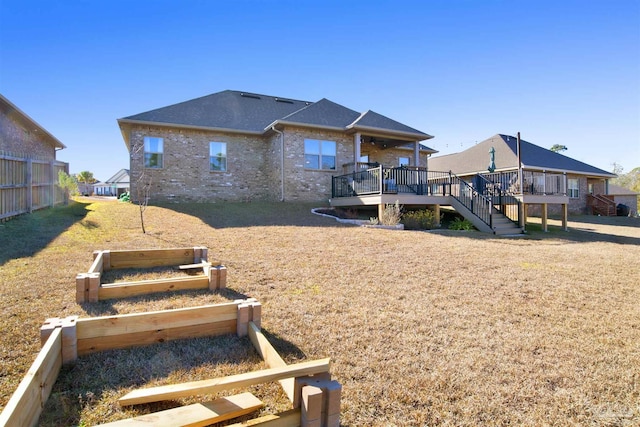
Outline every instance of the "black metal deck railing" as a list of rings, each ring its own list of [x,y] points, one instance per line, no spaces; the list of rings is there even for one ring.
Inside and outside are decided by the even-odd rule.
[[[411,194],[431,196],[452,196],[482,221],[491,227],[492,221],[492,200],[480,192],[463,180],[450,172],[429,171],[425,168],[415,167],[407,167],[387,168],[380,166],[333,177],[332,182],[332,198],[390,194]]]
[[[334,176],[332,180],[332,197],[350,197],[377,194],[406,194],[429,195],[449,195],[450,174],[446,172],[429,171],[424,168],[407,166],[403,167],[389,168],[382,166],[377,166],[338,176]]]

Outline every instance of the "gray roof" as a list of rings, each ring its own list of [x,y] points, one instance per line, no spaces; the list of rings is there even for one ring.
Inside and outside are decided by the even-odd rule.
[[[628,195],[632,196],[634,195],[638,196],[636,195],[640,194],[630,189],[613,184],[609,184],[608,190],[608,194],[611,195],[617,195],[621,196]]]
[[[130,123],[159,124],[197,128],[224,130],[243,133],[262,134],[278,124],[290,124],[313,127],[330,128],[347,132],[363,131],[376,131],[401,138],[412,140],[427,140],[432,136],[371,111],[362,114],[326,99],[315,102],[303,101],[237,91],[227,90],[214,94],[119,119],[119,125]]]
[[[324,98],[319,101],[309,105],[277,121],[283,123],[294,123],[296,124],[329,127],[343,130],[361,115],[360,113]]]
[[[373,111],[369,110],[358,118],[355,122],[348,126],[349,128],[358,129],[371,130],[375,129],[383,131],[389,131],[401,133],[421,135],[426,139],[432,138],[432,136],[403,124]]]
[[[286,116],[311,104],[309,102],[236,91],[228,90],[131,116],[125,117],[122,121],[133,121],[179,125],[191,127],[223,129],[252,133],[263,133],[266,127],[279,118]]]
[[[429,166],[431,170],[444,171],[451,171],[459,175],[472,174],[480,172],[486,172],[490,161],[489,152],[492,146],[495,150],[495,161],[496,171],[518,169],[517,144],[517,138],[509,135],[498,134],[477,144],[463,152],[435,157],[429,159]],[[593,176],[600,176],[610,178],[616,177],[616,175],[579,161],[528,142],[521,139],[521,157],[524,170],[543,170],[557,172],[568,172]]]

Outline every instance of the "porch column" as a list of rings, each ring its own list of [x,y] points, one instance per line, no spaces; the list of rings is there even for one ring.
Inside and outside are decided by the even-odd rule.
[[[562,219],[562,227],[564,231],[568,231],[568,204],[564,203],[566,204],[562,204],[562,212],[563,210]]]
[[[523,202],[519,205],[520,213],[519,211],[520,224],[519,224],[523,231],[525,231],[526,224],[527,220],[527,213],[528,215],[527,208],[527,204]]]
[[[357,162],[359,162],[361,157],[361,145],[360,141],[361,139],[361,135],[358,131],[354,136],[354,171],[357,171]]]
[[[419,141],[415,141],[414,144],[414,166],[418,167],[419,165],[420,167],[419,160]]]
[[[547,218],[548,214],[548,207],[547,203],[543,203],[542,206],[542,227],[544,232],[548,232]]]

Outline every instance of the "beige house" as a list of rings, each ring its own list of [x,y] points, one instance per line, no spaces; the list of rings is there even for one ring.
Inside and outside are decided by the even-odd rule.
[[[151,202],[186,201],[205,202],[262,200],[267,201],[325,201],[332,196],[332,177],[370,165],[378,165],[426,167],[428,154],[436,152],[420,143],[432,136],[372,111],[360,113],[326,99],[313,102],[227,90],[218,93],[119,119],[118,123],[130,155],[131,196],[135,200],[142,185],[150,185]]]

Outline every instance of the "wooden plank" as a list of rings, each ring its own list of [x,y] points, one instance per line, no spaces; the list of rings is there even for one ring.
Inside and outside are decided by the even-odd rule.
[[[258,352],[269,368],[274,368],[287,366],[286,362],[281,357],[279,354],[260,330],[253,321],[249,322],[248,333],[251,341]],[[284,391],[291,402],[294,402],[295,378],[287,378],[279,381]]]
[[[114,250],[110,251],[110,258],[111,268],[145,268],[159,266],[168,266],[193,263],[194,257],[194,248],[173,248],[171,249],[158,249],[136,250]]]
[[[221,398],[208,402],[189,405],[144,415],[101,425],[103,427],[129,427],[144,426],[165,427],[184,426],[195,427],[206,426],[248,414],[262,407],[263,403],[251,393],[247,392],[240,394]]]
[[[97,251],[95,258],[88,272],[89,273],[103,273],[103,252],[101,251]]]
[[[299,427],[301,419],[301,411],[297,408],[277,414],[271,414],[243,422],[234,424],[227,427]]]
[[[192,264],[188,264],[180,265],[177,267],[181,270],[185,270],[192,269],[203,268],[203,267],[208,264],[206,263],[201,262],[201,263]]]
[[[154,293],[192,289],[208,289],[209,283],[207,276],[199,275],[200,276],[183,277],[127,282],[104,284],[99,288],[99,300],[119,298],[123,298]]]
[[[48,339],[0,415],[0,426],[33,426],[37,424],[38,418],[56,380],[62,365],[62,332],[60,328],[55,328]]]
[[[115,335],[78,339],[77,350],[79,356],[95,352],[113,349],[120,349],[147,345],[180,339],[215,336],[236,333],[236,321],[235,320],[219,321],[219,322],[185,326],[167,329],[159,329],[126,334]]]
[[[317,374],[330,371],[330,359],[326,358],[289,365],[285,367],[275,368],[218,378],[156,387],[145,389],[134,390],[118,400],[119,404],[123,406],[160,401],[212,393],[274,381],[287,378]]]
[[[323,423],[322,415],[323,391],[318,387],[309,385],[302,388],[301,420],[301,427],[322,427]]]
[[[177,309],[101,317],[78,319],[77,324],[77,334],[78,340],[97,337],[110,336],[163,329],[214,323],[229,320],[235,320],[237,315],[237,302],[226,303]]]

